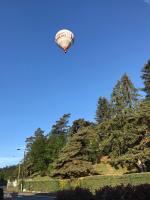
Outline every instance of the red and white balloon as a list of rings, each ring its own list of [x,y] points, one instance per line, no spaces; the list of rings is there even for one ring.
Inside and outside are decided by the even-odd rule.
[[[65,53],[66,53],[69,48],[71,47],[74,42],[74,35],[71,31],[66,29],[61,29],[63,30],[58,31],[55,36],[55,41],[59,47],[63,49]]]

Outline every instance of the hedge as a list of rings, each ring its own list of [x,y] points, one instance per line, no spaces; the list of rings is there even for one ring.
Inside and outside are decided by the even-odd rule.
[[[145,183],[150,184],[150,173],[139,173],[137,174],[132,174],[116,176],[110,175],[112,176],[99,176],[87,177],[83,178],[80,182],[80,187],[83,188],[87,188],[91,190],[92,191],[94,191],[105,186],[114,186],[112,187],[123,184],[123,185],[127,185],[129,184],[134,185],[147,184]]]
[[[30,180],[32,181],[24,181],[23,184],[23,189],[27,190],[25,191],[29,191],[44,192],[55,192],[59,190],[59,181],[54,179],[55,180],[43,181],[37,181],[39,180],[34,181]]]
[[[73,180],[67,179],[61,180],[57,179],[41,180],[25,180],[22,187],[28,191],[50,192],[54,192],[63,190],[68,189],[74,189],[77,187],[86,188],[93,192],[96,190],[105,186],[113,186],[122,185],[120,184],[126,185],[131,184],[131,185],[150,184],[150,173],[140,173],[136,174],[132,174],[116,176],[110,175],[112,176],[90,176],[77,179],[71,179]]]

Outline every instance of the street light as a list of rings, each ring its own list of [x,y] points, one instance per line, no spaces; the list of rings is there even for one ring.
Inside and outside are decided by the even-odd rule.
[[[23,168],[24,168],[25,158],[25,153],[26,149],[21,148],[17,148],[17,151],[19,151],[23,150],[24,151],[23,164]],[[19,162],[18,176],[18,185],[19,183],[20,176],[21,168],[21,162]],[[23,183],[24,173],[24,169],[22,171],[22,181]],[[21,182],[21,192],[23,188],[22,183]]]
[[[21,162],[19,162],[18,171],[18,176],[17,181],[19,184],[20,174],[20,168]]]

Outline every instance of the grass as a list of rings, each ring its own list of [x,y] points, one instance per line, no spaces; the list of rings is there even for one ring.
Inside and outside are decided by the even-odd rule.
[[[117,169],[116,169],[109,164],[110,159],[111,160],[108,156],[104,156],[100,159],[100,163],[95,165],[94,166],[95,171],[99,173],[97,174],[104,175],[122,175],[128,173],[128,172],[127,168],[123,168],[121,167]]]
[[[110,164],[106,163],[108,164],[102,163],[94,165],[94,167],[95,171],[102,175],[122,175],[128,172],[129,171],[125,168],[121,168],[117,169],[113,168]]]

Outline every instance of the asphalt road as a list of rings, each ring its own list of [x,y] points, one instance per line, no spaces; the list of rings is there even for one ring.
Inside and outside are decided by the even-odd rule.
[[[4,199],[9,200],[56,200],[56,197],[49,194],[40,194],[24,193],[17,193],[19,194],[15,193],[5,193],[4,198]]]

